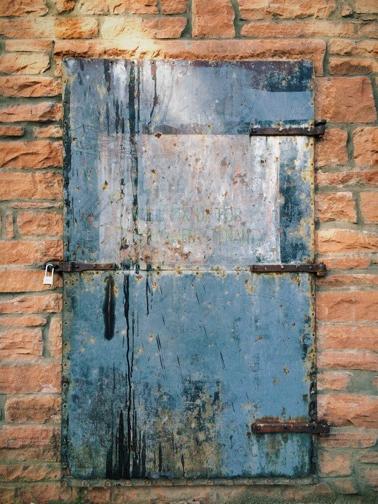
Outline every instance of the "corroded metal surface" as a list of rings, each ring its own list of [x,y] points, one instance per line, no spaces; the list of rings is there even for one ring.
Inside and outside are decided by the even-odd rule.
[[[310,385],[304,376],[305,363],[312,345],[310,278],[307,274],[280,275],[237,273],[220,276],[212,273],[173,275],[169,273],[104,273],[71,274],[65,281],[68,321],[70,326],[70,389],[67,397],[69,414],[68,435],[68,456],[72,474],[76,477],[89,478],[226,477],[307,475],[310,470],[310,436],[254,437],[249,426],[256,419],[268,416],[303,420],[307,417]]]
[[[262,124],[274,120],[311,124],[313,116],[308,65],[297,63],[246,63],[209,66],[167,62],[88,62],[68,60],[69,82],[66,88],[67,142],[67,232],[66,256],[67,260],[103,262],[128,262],[164,268],[222,267],[227,269],[256,263],[309,262],[313,255],[312,230],[312,168],[313,140],[303,137],[251,137],[239,133],[248,115],[250,124],[257,116]],[[145,130],[160,128],[160,120],[169,125],[168,134],[144,135]],[[194,117],[197,124],[210,124],[206,134],[192,123]],[[154,81],[156,86],[154,101],[151,97]],[[208,83],[212,74],[214,90]],[[241,101],[237,108],[233,100]]]
[[[255,419],[267,417],[301,421],[315,420],[312,280],[308,273],[255,274],[247,269],[250,264],[296,264],[313,262],[312,139],[303,136],[249,137],[250,127],[310,127],[313,123],[311,64],[304,62],[242,62],[238,63],[97,61],[67,60],[65,97],[66,195],[65,260],[87,263],[117,263],[124,271],[74,273],[65,276],[64,353],[65,404],[63,419],[63,458],[71,476],[79,478],[207,478],[309,475],[312,465],[312,436],[304,434],[254,436],[249,428]]]

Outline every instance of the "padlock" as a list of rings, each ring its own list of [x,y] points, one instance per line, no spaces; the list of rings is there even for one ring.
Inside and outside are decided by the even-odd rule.
[[[54,270],[54,265],[50,263],[47,263],[45,267],[45,269],[43,281],[43,285],[48,285],[53,286]]]

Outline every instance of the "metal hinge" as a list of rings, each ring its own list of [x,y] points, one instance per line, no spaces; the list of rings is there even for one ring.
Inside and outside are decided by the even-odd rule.
[[[267,265],[261,264],[253,265],[249,266],[249,270],[253,273],[311,273],[315,274],[319,277],[325,276],[327,271],[326,265],[323,263],[313,263],[309,264],[279,264],[273,265],[269,264]]]
[[[328,434],[330,431],[330,426],[327,422],[323,421],[302,422],[296,421],[284,421],[268,420],[260,421],[258,420],[251,425],[251,429],[254,434],[263,434],[286,433],[322,434]]]
[[[325,120],[321,120],[316,122],[313,126],[294,127],[287,126],[283,127],[251,127],[249,133],[250,136],[299,136],[320,137],[324,135],[325,131],[326,122]]]

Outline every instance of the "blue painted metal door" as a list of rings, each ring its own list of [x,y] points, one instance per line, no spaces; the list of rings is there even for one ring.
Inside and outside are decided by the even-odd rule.
[[[251,264],[306,263],[313,261],[312,138],[290,136],[249,137],[250,126],[305,126],[313,124],[312,67],[308,62],[221,62],[112,61],[69,59],[65,64],[67,80],[65,90],[66,199],[65,254],[68,261],[118,264],[118,271],[92,271],[64,275],[65,399],[62,454],[74,478],[219,478],[265,476],[305,476],[311,472],[312,440],[309,434],[252,434],[251,425],[256,419],[308,420],[314,416],[313,329],[312,279],[305,273],[259,274],[248,271]]]

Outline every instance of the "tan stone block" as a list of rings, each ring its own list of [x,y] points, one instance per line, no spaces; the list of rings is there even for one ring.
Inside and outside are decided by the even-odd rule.
[[[41,16],[45,15],[49,11],[44,0],[2,0],[0,3],[0,16],[22,16],[26,15]]]
[[[61,95],[61,82],[57,79],[49,77],[19,77],[21,76],[3,77],[0,76],[0,92],[3,96],[10,97],[46,97]]]
[[[0,72],[7,74],[42,74],[50,68],[50,59],[47,54],[39,53],[19,53],[4,53],[0,55]]]

